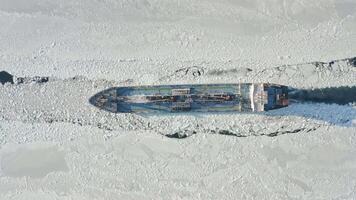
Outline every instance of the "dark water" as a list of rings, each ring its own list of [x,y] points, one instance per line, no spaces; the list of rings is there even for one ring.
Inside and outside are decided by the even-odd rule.
[[[15,83],[13,81],[13,76],[7,72],[5,71],[1,71],[0,74],[0,83],[2,84],[9,83],[13,83],[11,84]]]
[[[356,86],[349,87],[347,86],[344,86],[340,87],[334,87],[317,89],[303,90],[292,90],[289,94],[289,98],[292,100],[300,101],[301,102],[313,102],[318,103],[335,104],[344,105],[356,102]]]
[[[354,67],[356,67],[356,57],[349,59],[349,63]]]

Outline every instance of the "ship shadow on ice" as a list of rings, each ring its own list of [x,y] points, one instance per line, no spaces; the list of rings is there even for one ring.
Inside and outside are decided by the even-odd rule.
[[[343,87],[336,87],[313,89],[308,90],[300,89],[291,89],[289,96],[291,103],[288,107],[272,110],[265,112],[254,112],[253,114],[269,116],[296,116],[323,121],[332,124],[340,126],[353,126],[354,120],[356,120],[356,110],[355,106],[356,100],[356,86],[350,87]],[[114,113],[129,113],[115,101],[115,95],[110,91],[115,91],[116,87],[107,89],[96,94],[89,99],[89,103],[103,110]],[[154,112],[146,113],[134,113],[143,117],[158,116],[156,115],[165,116],[176,116],[193,115],[197,117],[202,117],[210,115],[240,115],[251,114],[247,112],[226,111],[220,112],[191,112],[187,111],[183,112],[156,111],[152,110]]]

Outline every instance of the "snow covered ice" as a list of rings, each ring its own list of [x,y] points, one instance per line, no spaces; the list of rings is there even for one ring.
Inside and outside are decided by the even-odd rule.
[[[51,1],[47,0],[0,0],[0,199],[64,199],[317,199],[356,199],[356,109],[352,94],[356,85],[356,1],[346,0],[244,1],[240,0],[203,1],[183,0],[74,0]],[[237,83],[240,82],[271,83],[284,85],[310,92],[331,88],[339,92],[346,87],[350,88],[347,101],[295,103],[288,107],[264,113],[193,114],[189,113],[142,116],[128,113],[116,114],[100,110],[89,104],[90,97],[107,88],[121,86],[179,84]]]

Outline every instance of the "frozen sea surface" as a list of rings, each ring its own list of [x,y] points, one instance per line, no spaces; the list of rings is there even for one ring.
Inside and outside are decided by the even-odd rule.
[[[356,13],[356,2],[349,0],[246,1],[242,0],[201,1],[185,0],[67,0],[60,1],[38,0],[0,0],[0,80],[0,110],[0,199],[8,200],[33,199],[278,199],[356,199],[356,181],[356,127],[355,104],[342,105],[319,103],[295,104],[287,108],[262,114],[224,114],[192,115],[188,114],[145,116],[129,114],[112,114],[97,109],[87,102],[91,96],[109,87],[149,84],[181,84],[267,82],[286,85],[300,89],[308,90],[356,85]],[[184,139],[165,137],[181,133],[192,135]]]

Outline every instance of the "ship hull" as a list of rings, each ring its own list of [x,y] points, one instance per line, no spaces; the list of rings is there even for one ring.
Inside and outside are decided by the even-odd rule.
[[[211,84],[189,85],[169,85],[147,86],[125,87],[115,87],[102,91],[95,95],[90,99],[90,103],[101,109],[116,113],[136,113],[159,112],[261,112],[288,106],[288,89],[286,86],[271,84],[265,84],[241,83],[239,84]]]

